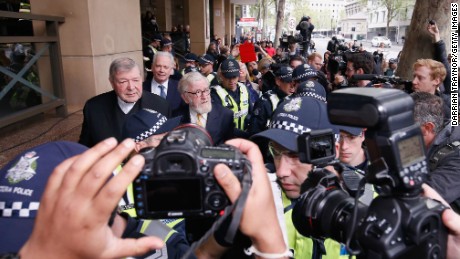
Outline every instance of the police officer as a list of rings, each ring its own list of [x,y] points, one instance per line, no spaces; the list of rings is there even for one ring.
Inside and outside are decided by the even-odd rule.
[[[222,84],[214,86],[211,93],[212,102],[223,106],[233,111],[234,115],[234,121],[236,129],[235,136],[246,138],[250,136],[246,131],[246,119],[252,112],[252,107],[250,101],[250,92],[244,84],[238,82],[240,67],[237,60],[231,59],[225,59],[222,63],[219,69],[218,74]]]
[[[151,79],[152,75],[151,68],[153,60],[154,55],[157,53],[161,43],[162,37],[160,34],[154,34],[152,38],[151,43],[145,48],[143,52],[144,68],[146,72],[146,77]]]
[[[161,35],[157,34],[153,35],[151,42],[144,50],[144,55],[143,53],[144,59],[144,61],[148,62],[149,61],[151,62],[147,65],[146,63],[146,68],[150,68],[151,67],[151,63],[153,59],[153,57],[157,52],[160,45],[162,39]]]
[[[213,67],[215,62],[215,60],[213,56],[208,54],[204,54],[198,58],[198,61],[202,75],[206,77],[210,83],[211,88],[212,87],[219,84],[218,80],[217,73],[213,71]]]
[[[184,57],[185,63],[185,67],[182,69],[181,74],[183,75],[187,74],[186,73],[185,69],[189,67],[197,67],[198,61],[198,56],[196,54],[189,52],[191,53],[187,53]]]
[[[287,96],[289,96],[295,93],[297,87],[295,87],[292,81],[292,75],[293,69],[287,66],[281,66],[275,73],[275,82],[277,87],[264,93],[260,99],[255,103],[254,108],[253,116],[251,116],[250,122],[248,128],[248,132],[252,135],[260,132],[267,129],[271,117],[273,112],[281,101]]]
[[[252,136],[251,140],[256,140],[262,138],[269,140],[269,150],[273,157],[275,173],[277,178],[272,189],[277,190],[281,187],[282,204],[284,206],[280,209],[284,215],[284,220],[286,224],[288,244],[290,249],[294,251],[294,258],[324,258],[328,259],[333,258],[348,258],[348,256],[339,243],[330,239],[323,241],[305,237],[298,233],[293,224],[292,219],[292,209],[296,201],[300,196],[301,185],[307,177],[309,173],[312,169],[314,165],[300,162],[299,157],[297,141],[297,137],[301,134],[307,131],[329,129],[334,128],[329,122],[327,114],[327,108],[325,103],[310,97],[298,97],[291,98],[280,103],[274,112],[268,129]],[[277,198],[275,192],[273,197]]]

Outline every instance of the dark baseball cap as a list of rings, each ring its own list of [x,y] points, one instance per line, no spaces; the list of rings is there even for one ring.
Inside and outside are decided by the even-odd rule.
[[[293,69],[290,67],[286,66],[282,66],[274,73],[276,77],[280,78],[282,81],[287,82],[292,82],[292,77]]]
[[[159,34],[154,34],[152,38],[152,41],[161,41],[162,40],[162,36]]]
[[[208,54],[203,54],[205,55],[200,56],[198,59],[199,64],[202,65],[210,64],[214,64],[215,60],[214,57]]]
[[[337,130],[329,121],[327,111],[327,107],[325,103],[316,99],[309,97],[296,97],[284,101],[277,107],[272,116],[268,129],[252,136],[251,139],[260,138],[265,138],[274,141],[285,148],[294,152],[298,152],[297,141],[297,137],[303,133],[315,130],[330,129]]]
[[[237,61],[233,59],[225,59],[221,64],[220,68],[222,75],[226,78],[231,78],[238,77],[240,68],[238,61]]]
[[[148,138],[153,135],[156,135],[168,132],[172,130],[180,124],[181,120],[181,116],[169,119],[168,120],[165,116],[158,112],[150,109],[143,109],[128,117],[123,127],[122,134],[122,138],[131,138],[138,142]]]
[[[167,39],[169,38],[164,38],[162,39],[161,40],[161,47],[173,45],[172,44],[171,40]]]
[[[2,232],[0,236],[0,254],[11,252],[18,252],[27,240],[33,229],[35,219],[40,205],[40,201],[45,189],[48,179],[55,167],[66,159],[82,153],[89,148],[77,143],[66,141],[56,141],[37,146],[21,153],[0,170],[0,228]]]
[[[358,136],[363,132],[363,128],[354,127],[341,125],[336,125],[336,128],[340,131],[347,133],[348,133],[354,136]]]
[[[303,64],[298,66],[294,69],[293,74],[292,76],[294,81],[296,81],[303,82],[313,78],[317,78],[318,77],[317,72],[316,70],[312,68],[307,64]]]
[[[327,103],[326,96],[326,91],[324,87],[319,83],[315,81],[308,80],[303,82],[298,86],[296,96],[304,97],[305,96],[311,97],[319,100],[325,103]]]
[[[184,60],[187,62],[194,62],[198,61],[198,56],[196,54],[192,53],[188,53],[184,56]]]

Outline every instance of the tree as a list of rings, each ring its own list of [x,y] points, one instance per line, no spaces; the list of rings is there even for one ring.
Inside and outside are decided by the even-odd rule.
[[[416,62],[417,59],[424,58],[433,58],[433,45],[432,39],[427,30],[428,21],[432,19],[435,20],[440,31],[441,37],[446,43],[447,52],[449,53],[451,48],[450,37],[450,9],[451,3],[458,3],[458,0],[432,0],[428,1],[424,0],[417,0],[415,4],[411,23],[406,34],[404,45],[398,66],[397,75],[407,79],[412,79],[412,64]]]
[[[386,25],[386,37],[388,37],[389,31],[390,23],[396,16],[400,10],[401,9],[403,0],[383,0],[382,4],[383,4],[387,11],[386,14],[387,14]]]
[[[285,22],[284,16],[285,12],[285,0],[279,0],[277,5],[277,16],[275,30],[275,37],[274,44],[275,48],[278,47],[279,43],[278,39],[281,37],[282,29],[283,26]]]

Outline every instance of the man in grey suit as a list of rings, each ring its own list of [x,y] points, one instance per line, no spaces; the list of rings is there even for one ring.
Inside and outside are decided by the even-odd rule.
[[[169,118],[171,114],[171,110],[167,101],[160,97],[151,93],[142,90],[142,77],[139,66],[135,61],[129,58],[123,57],[115,60],[111,63],[109,71],[109,81],[113,90],[96,96],[88,100],[85,105],[83,110],[84,118],[79,143],[91,147],[103,140],[110,137],[115,137],[118,141],[122,141],[122,128],[127,118],[138,111],[145,108],[155,110]]]

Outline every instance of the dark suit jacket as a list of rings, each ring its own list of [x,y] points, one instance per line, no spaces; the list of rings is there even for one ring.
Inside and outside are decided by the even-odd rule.
[[[233,130],[235,127],[233,121],[233,112],[219,105],[212,104],[212,109],[207,116],[206,129],[209,133],[215,145],[223,144],[227,140],[233,138]],[[191,123],[189,108],[186,106],[172,114],[174,117],[178,116],[182,116],[181,124]]]
[[[181,108],[183,106],[187,106],[183,100],[182,99],[180,94],[178,90],[178,81],[173,79],[169,78],[168,83],[168,88],[167,93],[166,100],[169,104],[171,108],[172,112],[174,112]],[[143,84],[143,90],[149,92],[151,92],[151,82],[153,81],[145,81]]]
[[[87,101],[83,110],[84,118],[79,143],[91,147],[103,140],[110,137],[115,137],[118,141],[122,141],[122,127],[127,117],[141,109],[146,108],[155,110],[169,118],[171,114],[171,110],[168,103],[163,98],[148,92],[144,91],[141,98],[136,103],[132,110],[128,114],[124,115],[119,107],[116,94],[113,90],[96,96]],[[122,116],[117,116],[117,112],[121,112]]]

